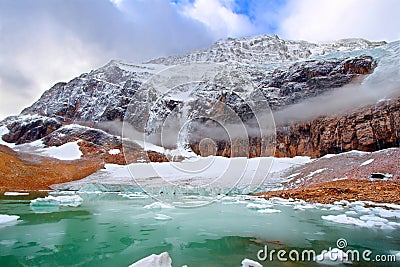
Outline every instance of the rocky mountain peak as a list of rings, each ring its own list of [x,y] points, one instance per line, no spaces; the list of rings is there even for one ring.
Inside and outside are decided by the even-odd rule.
[[[101,123],[123,121],[129,106],[133,106],[139,115],[139,125],[147,122],[153,124],[147,127],[156,131],[173,109],[175,113],[195,114],[198,109],[196,98],[209,99],[221,102],[235,111],[245,111],[240,118],[252,118],[245,103],[237,95],[245,95],[250,97],[256,93],[261,93],[267,99],[272,110],[281,110],[291,105],[325,94],[350,83],[364,83],[365,79],[372,85],[375,80],[382,81],[385,73],[390,73],[390,79],[396,79],[396,71],[394,66],[398,66],[400,43],[371,42],[363,39],[345,39],[333,42],[319,43],[285,40],[275,35],[263,35],[247,38],[230,38],[218,41],[208,48],[191,52],[185,55],[155,59],[142,64],[127,63],[119,60],[113,60],[100,68],[81,75],[68,82],[58,83],[44,93],[38,101],[24,110],[20,116],[6,120],[2,124],[7,126],[9,133],[5,138],[11,142],[20,143],[29,142],[49,136],[55,131],[62,132],[65,125],[70,123],[99,128]],[[148,95],[146,87],[141,87],[149,78],[172,65],[202,61],[221,63],[225,63],[244,76],[252,86],[241,89],[240,83],[232,88],[228,86],[232,81],[223,75],[219,75],[221,87],[198,85],[190,90],[180,87],[164,94],[151,93],[151,99],[146,99],[154,104],[150,111],[142,96]],[[33,115],[43,116],[38,119],[28,121],[23,119]],[[324,151],[331,151],[329,145],[324,145]],[[317,155],[313,152],[306,151],[302,154]],[[375,90],[383,90],[381,83]],[[287,149],[281,149],[283,156]]]
[[[203,61],[212,62],[232,62],[248,64],[262,64],[277,63],[307,59],[311,57],[325,55],[337,52],[345,52],[375,48],[386,44],[386,42],[373,42],[362,39],[344,39],[336,41],[321,43],[314,43],[303,41],[284,40],[275,35],[260,35],[260,36],[240,38],[230,38],[222,40],[216,42],[208,48],[194,51],[184,55],[180,55],[157,59],[149,61],[148,63],[171,65],[193,62]]]

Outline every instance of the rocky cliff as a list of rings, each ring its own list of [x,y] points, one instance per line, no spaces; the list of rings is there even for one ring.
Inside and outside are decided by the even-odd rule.
[[[278,127],[277,132],[277,139],[276,156],[281,157],[292,157],[298,155],[305,155],[315,157],[320,157],[327,154],[335,154],[352,150],[373,151],[391,147],[396,147],[400,146],[400,138],[399,134],[400,126],[400,98],[393,100],[384,100],[374,105],[355,110],[346,114],[338,116],[324,116],[310,121],[293,123],[287,126]]]

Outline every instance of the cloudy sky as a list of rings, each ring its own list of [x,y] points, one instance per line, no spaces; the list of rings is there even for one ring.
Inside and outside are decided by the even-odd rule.
[[[360,37],[372,40],[382,40],[391,41],[400,39],[400,17],[398,13],[400,9],[400,0],[328,0],[324,1],[306,0],[120,0],[0,0],[0,120],[6,116],[19,113],[21,109],[31,104],[47,89],[59,81],[67,81],[80,74],[102,66],[112,59],[120,59],[131,62],[140,62],[157,57],[181,53],[208,46],[218,39],[229,37],[239,37],[260,34],[276,34],[286,39],[300,39],[312,41],[324,41],[352,37]]]

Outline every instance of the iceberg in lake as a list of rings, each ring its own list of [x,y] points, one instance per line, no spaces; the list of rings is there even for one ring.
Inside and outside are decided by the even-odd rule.
[[[81,205],[83,201],[83,199],[78,195],[71,195],[53,196],[51,195],[43,198],[39,198],[32,200],[31,201],[30,206],[32,207],[45,206],[62,206],[77,207]]]
[[[263,266],[259,263],[253,260],[247,259],[248,258],[244,259],[241,263],[242,263],[242,267],[261,267]]]
[[[154,254],[153,254],[138,261],[129,266],[130,267],[172,267],[172,260],[169,255],[168,252],[164,252],[158,255]]]
[[[12,226],[18,223],[20,216],[14,215],[6,215],[0,214],[0,229],[4,227],[11,226]]]

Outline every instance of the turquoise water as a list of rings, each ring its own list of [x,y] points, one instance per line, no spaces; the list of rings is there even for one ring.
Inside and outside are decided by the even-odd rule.
[[[400,231],[369,228],[334,223],[321,219],[321,215],[338,214],[343,211],[332,211],[313,208],[301,210],[293,209],[293,205],[274,203],[272,209],[282,211],[278,213],[262,213],[246,206],[254,200],[241,197],[224,199],[212,204],[196,208],[147,209],[143,206],[153,203],[152,199],[132,199],[116,194],[97,194],[82,195],[84,201],[80,207],[60,207],[56,210],[49,208],[48,213],[36,213],[30,206],[30,197],[12,196],[0,198],[0,214],[19,215],[21,220],[15,225],[0,226],[0,266],[126,266],[153,253],[158,254],[166,251],[170,254],[174,266],[241,266],[241,261],[246,258],[255,260],[266,266],[315,266],[317,262],[280,262],[276,260],[272,262],[257,260],[257,252],[267,245],[269,249],[297,250],[312,249],[319,251],[336,246],[336,239],[345,238],[348,243],[347,249],[370,250],[375,254],[387,254],[400,251]],[[376,267],[377,263],[360,262],[355,265]],[[400,266],[393,263],[385,263],[380,266]]]

